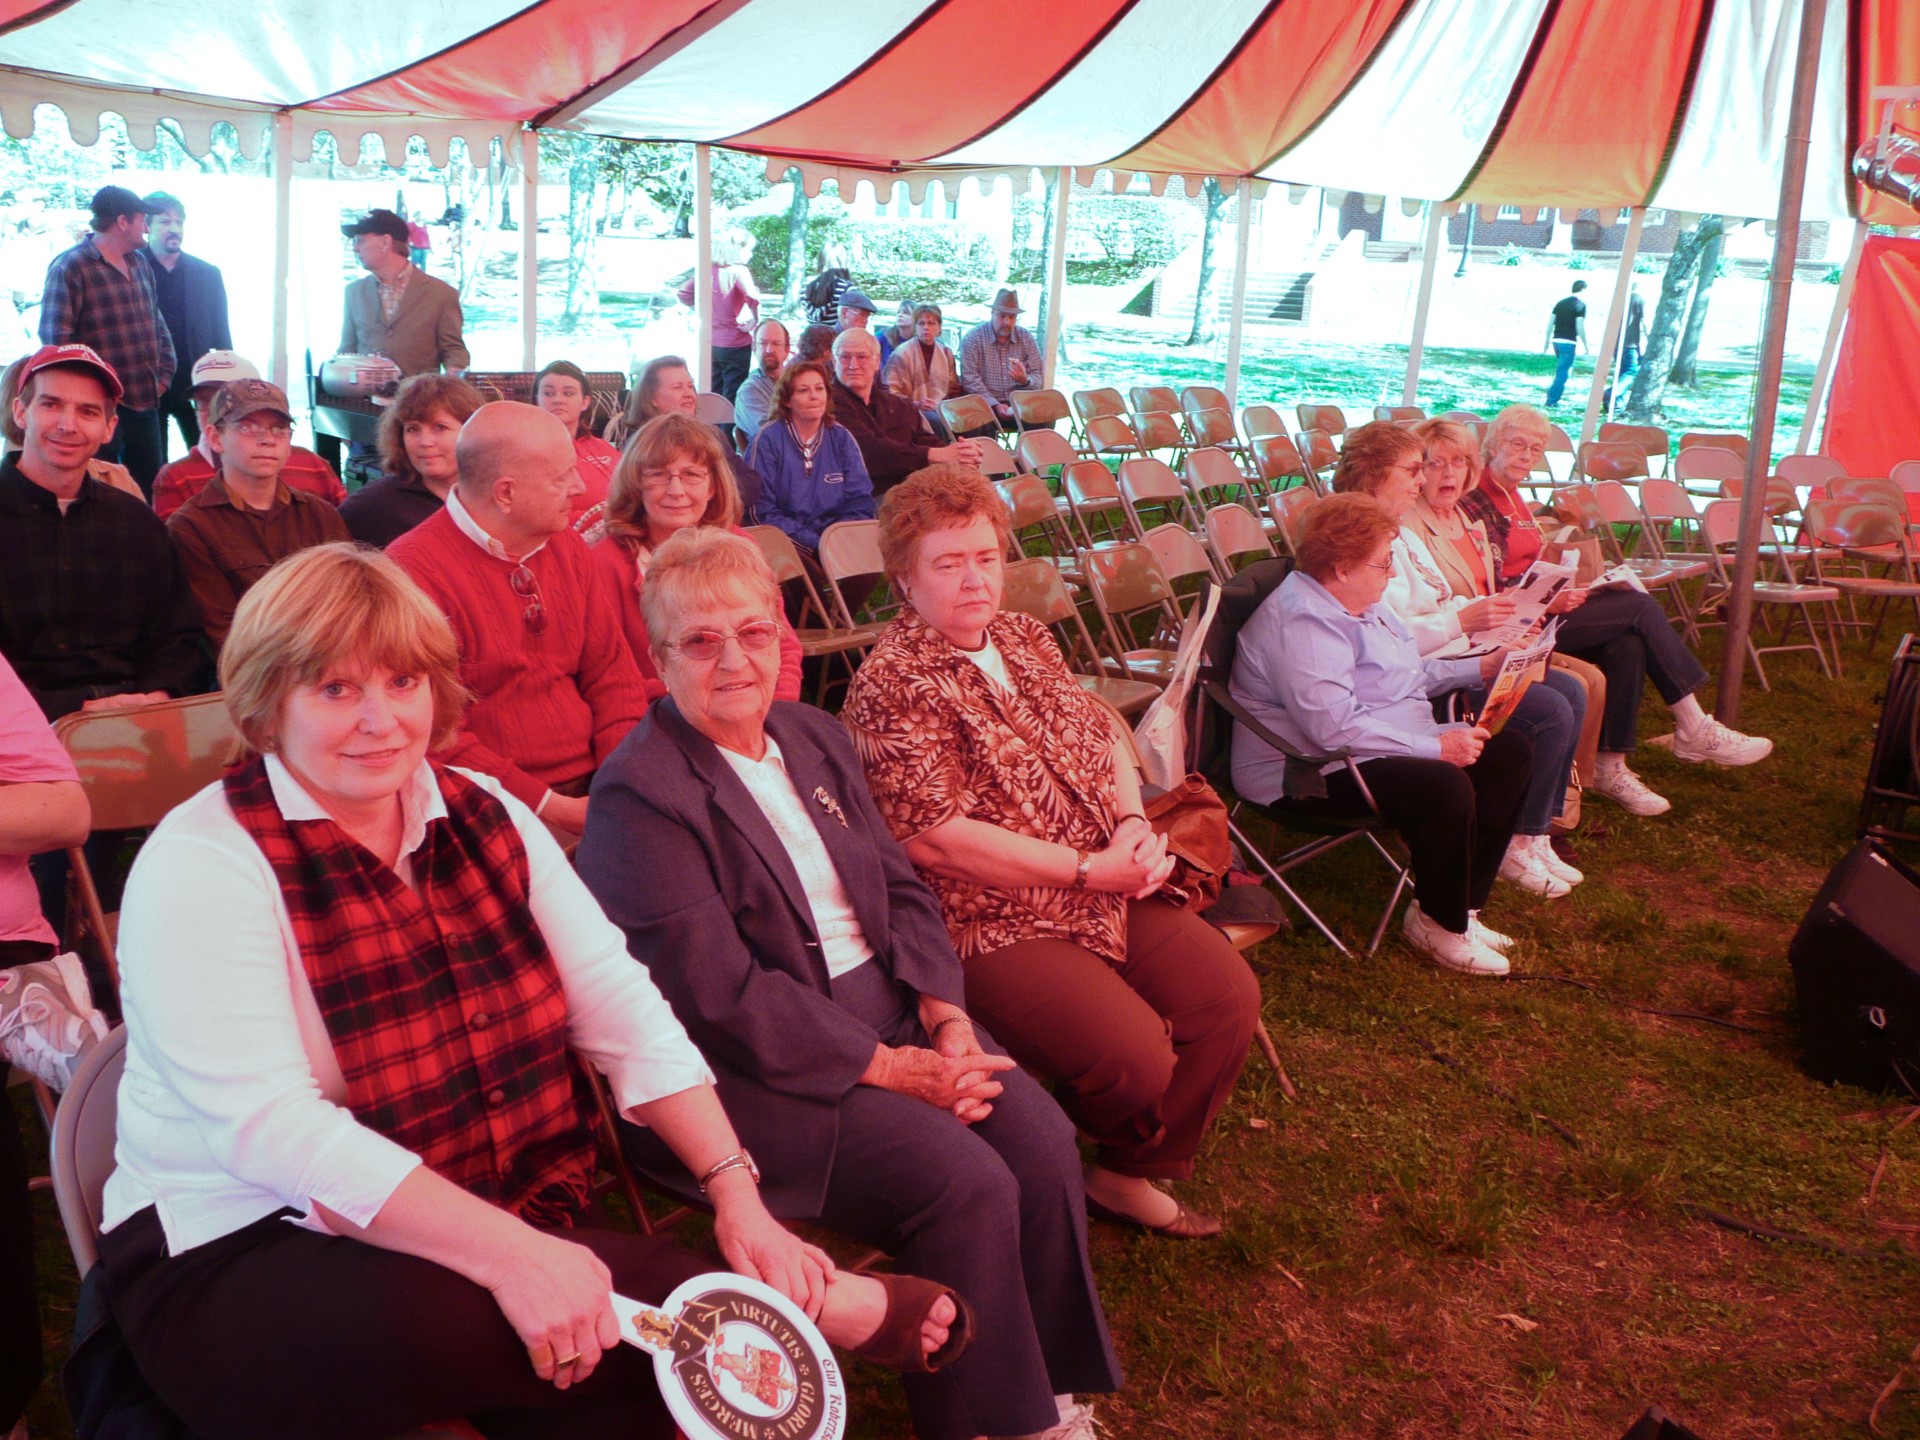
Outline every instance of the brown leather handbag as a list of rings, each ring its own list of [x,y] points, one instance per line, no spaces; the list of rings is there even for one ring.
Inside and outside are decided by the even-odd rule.
[[[1226,806],[1209,782],[1198,773],[1189,773],[1170,790],[1143,791],[1143,811],[1150,824],[1165,838],[1176,863],[1168,883],[1184,893],[1188,910],[1205,911],[1218,901],[1233,855]]]
[[[1584,781],[1594,775],[1606,701],[1606,681],[1603,672],[1588,662],[1556,652],[1551,658],[1551,665],[1579,678],[1587,691],[1587,708],[1562,811],[1551,825],[1551,834],[1562,835],[1572,832],[1580,824]]]

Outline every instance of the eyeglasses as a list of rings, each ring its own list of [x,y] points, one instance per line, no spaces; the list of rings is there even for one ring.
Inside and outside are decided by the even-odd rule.
[[[642,470],[640,479],[643,488],[650,491],[664,491],[676,482],[689,489],[708,484],[711,480],[711,472],[704,466],[689,466],[674,470]]]
[[[1365,566],[1379,570],[1384,573],[1390,575],[1394,573],[1396,566],[1390,558],[1388,562],[1362,562]]]
[[[758,621],[745,625],[733,632],[695,631],[668,645],[687,659],[699,663],[708,663],[716,660],[722,655],[728,640],[737,640],[744,652],[759,652],[778,642],[781,635],[781,627],[773,621]]]
[[[548,625],[537,578],[523,562],[508,574],[509,585],[514,593],[529,602],[523,612],[523,619],[534,635],[543,634]]]
[[[1512,437],[1503,442],[1502,449],[1506,452],[1520,457],[1541,458],[1546,452],[1546,443],[1542,441],[1530,441],[1517,437]]]
[[[260,423],[249,420],[231,424],[226,427],[251,440],[290,438],[293,426],[289,423]]]

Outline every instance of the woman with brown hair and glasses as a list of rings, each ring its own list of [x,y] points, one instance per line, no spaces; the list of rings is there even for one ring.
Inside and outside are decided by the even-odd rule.
[[[740,535],[740,503],[726,464],[726,451],[713,428],[683,414],[666,414],[649,421],[634,438],[614,472],[607,501],[603,537],[592,546],[594,558],[616,583],[623,626],[630,648],[646,682],[649,702],[667,693],[653,664],[650,639],[639,599],[653,554],[673,535],[692,526],[722,527]],[[797,636],[783,619],[776,700],[800,699],[802,649]]]
[[[355,540],[382,549],[439,511],[456,478],[455,443],[463,423],[487,401],[479,390],[462,378],[437,374],[423,374],[406,379],[380,421],[378,443],[384,476],[345,498],[339,510]]]

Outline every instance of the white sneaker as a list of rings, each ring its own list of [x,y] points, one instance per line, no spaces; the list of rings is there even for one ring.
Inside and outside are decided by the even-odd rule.
[[[1481,921],[1479,911],[1470,911],[1468,937],[1484,946],[1503,954],[1509,951],[1515,941],[1512,937],[1492,929]]]
[[[1416,900],[1409,902],[1403,921],[1403,935],[1415,951],[1444,968],[1468,974],[1500,976],[1509,973],[1509,962],[1499,951],[1477,941],[1469,934],[1451,932],[1425,916]]]
[[[1530,837],[1512,836],[1498,872],[1498,878],[1547,899],[1559,898],[1569,893],[1571,886],[1546,870],[1535,857]]]
[[[0,972],[0,1055],[62,1094],[86,1051],[109,1032],[105,1018],[91,1003],[90,991],[79,956],[69,952],[45,961],[25,964]]]
[[[1707,762],[1732,767],[1749,765],[1766,758],[1772,751],[1773,743],[1769,738],[1745,735],[1726,726],[1709,714],[1689,735],[1676,728],[1671,747],[1676,758],[1696,763]]]
[[[1579,884],[1585,879],[1584,873],[1564,860],[1553,848],[1549,836],[1542,835],[1531,837],[1533,856],[1539,867],[1571,887]]]
[[[1076,1402],[1070,1397],[1056,1397],[1061,1422],[1041,1433],[1041,1440],[1101,1440],[1104,1428],[1095,1420],[1093,1406]]]
[[[1617,771],[1600,771],[1587,788],[1588,792],[1600,795],[1611,800],[1634,815],[1649,817],[1667,813],[1671,808],[1671,802],[1648,787],[1640,777],[1623,764]]]

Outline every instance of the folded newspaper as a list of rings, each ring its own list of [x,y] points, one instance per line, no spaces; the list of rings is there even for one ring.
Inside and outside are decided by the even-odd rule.
[[[1533,642],[1509,651],[1488,688],[1487,695],[1475,723],[1492,734],[1497,734],[1516,709],[1529,686],[1544,675],[1553,650],[1559,621],[1552,618]]]

